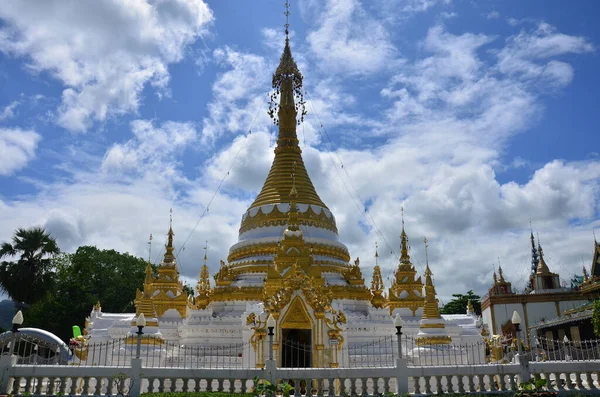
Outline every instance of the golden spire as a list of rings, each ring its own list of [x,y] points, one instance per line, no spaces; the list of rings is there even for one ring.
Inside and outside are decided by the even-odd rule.
[[[539,261],[536,273],[539,274],[549,274],[551,273],[546,263],[545,262],[543,255],[543,251],[538,235],[538,251]]]
[[[420,330],[417,336],[416,341],[417,345],[432,344],[447,344],[451,343],[452,339],[445,331],[445,322],[439,313],[438,302],[434,285],[433,286],[432,275],[428,262],[428,248],[427,239],[424,237],[426,260],[426,269],[424,274],[426,278],[425,287],[425,297],[422,316],[420,323]]]
[[[426,269],[424,274],[426,279],[425,282],[425,301],[422,319],[437,319],[441,318],[438,307],[438,303],[436,297],[436,293],[434,285],[433,286],[432,275],[428,262],[428,248],[427,239],[424,237],[426,260]]]
[[[153,270],[150,262],[149,261],[145,269],[145,277],[144,286],[151,286],[151,285],[154,280],[153,274]]]
[[[195,297],[195,302],[196,308],[201,309],[205,309],[210,302],[210,297],[211,289],[209,269],[207,265],[207,257],[206,253],[207,249],[207,241],[204,248],[205,252],[204,257],[204,263],[202,267],[201,266],[200,276],[196,286],[196,290],[199,296]]]
[[[432,272],[427,264],[425,274],[426,278],[425,287],[425,301],[423,311],[422,319],[441,319],[438,306],[438,302],[436,298],[436,291],[432,281]]]
[[[403,264],[410,264],[410,258],[408,252],[408,240],[407,235],[405,231],[404,212],[404,210],[402,206],[401,209],[402,222],[401,243],[401,253],[400,262]]]
[[[495,286],[498,282],[497,275],[495,269],[493,275],[494,284]]]
[[[584,282],[588,282],[589,280],[589,278],[587,270],[584,264],[583,269],[583,280]]]
[[[499,282],[501,283],[505,283],[505,280],[503,275],[503,271],[501,266],[499,262],[499,265],[498,271],[499,275]],[[499,257],[498,260],[499,261]]]
[[[385,286],[384,285],[382,278],[380,267],[378,264],[378,246],[375,242],[375,265],[373,271],[371,286],[370,293],[371,291],[372,297],[371,302],[374,307],[378,309],[385,307],[387,302],[386,298],[382,296],[383,291]]]
[[[173,264],[175,258],[173,252],[174,251],[173,240],[174,233],[172,227],[172,209],[170,209],[170,225],[168,235],[168,239],[167,244],[165,247],[165,252],[163,262],[163,264]]]
[[[285,46],[278,66],[272,78],[273,92],[269,109],[269,115],[279,127],[275,158],[264,185],[250,208],[266,205],[284,203],[291,189],[289,177],[293,163],[296,163],[297,199],[299,203],[316,205],[327,208],[316,192],[303,163],[296,131],[298,113],[300,110],[300,122],[306,113],[302,91],[303,77],[293,58],[289,43],[289,26],[288,22],[289,12],[289,3],[286,3],[286,33]],[[275,102],[279,95],[279,103]],[[297,104],[294,98],[298,99]]]

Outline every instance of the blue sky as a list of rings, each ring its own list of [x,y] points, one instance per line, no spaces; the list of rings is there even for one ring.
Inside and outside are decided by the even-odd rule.
[[[378,241],[387,279],[395,268],[401,206],[405,207],[407,229],[417,270],[423,272],[423,236],[430,240],[430,262],[441,298],[472,289],[484,294],[499,260],[515,287],[524,287],[529,258],[529,219],[539,233],[550,268],[568,279],[592,259],[592,228],[597,227],[600,171],[597,106],[600,102],[598,1],[580,1],[568,6],[564,1],[357,0],[291,1],[291,48],[302,72],[309,100],[307,121],[298,131],[307,165],[319,193],[337,217],[341,239],[360,260],[369,279],[374,245]],[[127,7],[121,2],[8,1],[0,8],[0,240],[7,240],[15,228],[42,224],[56,236],[62,249],[69,251],[86,243],[146,256],[148,234],[155,235],[155,254],[168,224],[169,208],[173,208],[177,244],[188,240],[179,257],[182,274],[192,283],[200,269],[204,240],[209,240],[209,263],[213,271],[236,239],[240,218],[265,178],[272,158],[272,142],[276,132],[267,115],[266,94],[283,45],[283,1],[136,0]],[[225,181],[202,221],[195,226],[223,177]],[[366,205],[369,213],[356,210]]]

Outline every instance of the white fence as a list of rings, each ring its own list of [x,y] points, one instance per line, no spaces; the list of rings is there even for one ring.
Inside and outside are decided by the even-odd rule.
[[[251,392],[256,377],[274,382],[285,380],[294,384],[293,395],[300,396],[384,395],[389,392],[423,394],[446,392],[478,392],[515,390],[521,381],[534,377],[547,378],[550,391],[578,391],[587,394],[599,394],[598,373],[600,369],[600,361],[523,362],[519,364],[415,367],[407,366],[405,359],[398,359],[394,367],[285,369],[277,368],[274,361],[267,360],[265,369],[206,369],[176,368],[143,368],[140,359],[132,359],[129,367],[122,367],[55,365],[42,365],[34,366],[17,364],[17,356],[1,356],[2,379],[0,394],[11,394],[17,396],[57,395],[108,396],[129,394],[134,397],[142,392],[171,391],[210,391]]]
[[[402,359],[393,353],[398,346],[398,340],[387,339],[381,343],[355,346],[348,349],[349,359],[346,366],[338,368],[278,368],[275,360],[265,360],[263,368],[245,368],[217,358],[215,366],[209,357],[234,356],[244,355],[245,346],[236,346],[222,354],[218,348],[192,349],[180,347],[179,361],[183,356],[185,363],[172,363],[162,355],[160,360],[149,360],[141,354],[136,358],[136,345],[126,343],[115,365],[90,364],[82,365],[67,365],[54,354],[52,345],[34,349],[27,345],[37,341],[7,344],[1,349],[0,364],[1,375],[0,394],[11,394],[17,396],[67,395],[78,396],[103,396],[128,395],[136,397],[143,392],[172,391],[206,391],[251,392],[254,387],[254,379],[265,379],[274,384],[285,381],[293,385],[293,396],[346,396],[385,395],[389,392],[423,394],[451,392],[472,393],[515,390],[521,382],[534,378],[545,378],[549,389],[555,391],[577,391],[587,394],[600,394],[598,374],[600,370],[600,359],[585,345],[585,354],[572,354],[573,349],[579,346],[546,344],[543,349],[570,353],[557,355],[555,361],[531,361],[528,353],[517,356],[515,362],[507,364],[476,364],[456,361],[460,357],[468,358],[481,351],[481,346],[473,345],[470,349],[429,346],[423,346],[419,360],[415,360],[414,349],[405,349]],[[425,354],[436,355],[429,366]],[[111,352],[116,349],[112,346],[98,351]],[[88,355],[106,356],[89,350]],[[450,354],[453,359],[445,362],[444,357]],[[203,358],[187,361],[190,356]],[[44,361],[34,357],[41,354]],[[379,360],[373,361],[374,356],[381,356]]]

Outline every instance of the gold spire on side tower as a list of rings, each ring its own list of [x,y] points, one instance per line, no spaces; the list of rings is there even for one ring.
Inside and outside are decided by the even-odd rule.
[[[425,300],[423,312],[420,323],[420,332],[416,339],[418,345],[429,344],[447,344],[451,343],[451,338],[445,332],[445,322],[439,313],[438,302],[434,285],[433,286],[432,275],[428,262],[428,248],[427,239],[424,237],[426,260],[426,269],[424,274],[426,279],[425,286]]]
[[[163,261],[158,267],[158,277],[153,281],[148,289],[152,300],[156,316],[161,317],[168,309],[174,309],[178,311],[182,318],[185,318],[188,305],[187,294],[183,292],[183,286],[179,279],[179,274],[174,253],[174,234],[172,224],[172,210],[171,208],[168,236]],[[146,285],[144,289],[146,292]]]
[[[165,247],[165,253],[163,261],[163,264],[173,264],[175,258],[173,253],[174,249],[173,242],[174,233],[172,227],[172,209],[170,209],[170,224],[168,234],[168,239],[167,243]]]
[[[200,277],[197,284],[196,289],[198,295],[195,300],[195,304],[198,309],[205,309],[210,302],[210,298],[211,288],[209,270],[207,264],[207,241],[203,251],[205,251],[203,260],[204,262],[200,272]]]
[[[376,242],[375,259],[375,265],[373,271],[373,273],[370,292],[372,296],[371,303],[375,308],[379,309],[385,307],[387,302],[386,298],[382,295],[384,290],[384,284],[382,278],[380,267],[378,264],[378,248]]]
[[[416,277],[417,272],[412,263],[408,251],[408,237],[405,230],[404,217],[404,211],[402,206],[401,210],[402,218],[401,247],[401,254],[400,261],[390,288],[388,296],[388,306],[391,314],[395,308],[407,308],[411,310],[414,317],[418,309],[423,306],[424,299],[422,295],[423,287],[423,283],[420,277]]]

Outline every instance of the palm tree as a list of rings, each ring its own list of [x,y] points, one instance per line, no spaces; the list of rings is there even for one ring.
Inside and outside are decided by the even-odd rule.
[[[0,289],[18,304],[30,305],[45,295],[53,283],[53,274],[51,256],[60,252],[55,239],[41,227],[34,227],[29,229],[20,228],[16,230],[11,242],[3,242],[0,248],[0,258],[11,257],[17,261],[1,261],[0,266]]]

